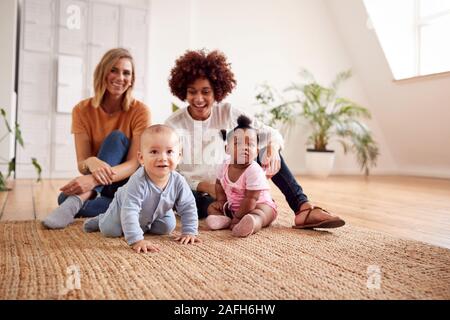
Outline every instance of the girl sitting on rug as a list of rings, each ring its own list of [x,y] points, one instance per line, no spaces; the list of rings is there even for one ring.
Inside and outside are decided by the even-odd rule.
[[[250,126],[251,121],[248,117],[241,115],[237,120],[238,125],[227,136],[226,131],[222,129],[222,134],[227,143],[226,151],[231,157],[221,165],[218,171],[215,188],[216,192],[216,200],[208,208],[208,216],[205,222],[210,229],[215,230],[230,228],[234,236],[241,237],[246,237],[268,226],[275,220],[277,215],[276,206],[270,195],[270,187],[265,173],[261,167],[255,160],[258,155],[258,135],[256,130]]]

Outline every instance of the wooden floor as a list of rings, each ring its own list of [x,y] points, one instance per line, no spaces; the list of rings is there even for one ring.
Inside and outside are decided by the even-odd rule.
[[[309,177],[298,177],[305,192],[313,203],[324,207],[345,219],[347,223],[372,229],[399,237],[417,240],[443,247],[450,248],[450,180],[412,177],[374,176],[367,178],[360,176],[334,176],[324,180],[316,179]],[[12,191],[6,192],[0,192],[0,221],[43,219],[56,205],[58,190],[67,180],[45,180],[39,183],[29,180],[16,180],[11,183]]]

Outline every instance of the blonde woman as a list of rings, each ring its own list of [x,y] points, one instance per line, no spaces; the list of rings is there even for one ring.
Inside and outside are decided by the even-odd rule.
[[[75,106],[72,112],[72,127],[71,131],[74,135],[78,168],[82,175],[75,178],[61,188],[61,193],[58,198],[59,206],[42,222],[45,227],[53,229],[63,228],[73,222],[75,217],[93,217],[105,212],[113,198],[117,189],[126,182],[139,166],[137,156],[141,134],[151,123],[150,111],[146,105],[132,97],[132,92],[135,80],[135,68],[132,56],[125,48],[115,48],[106,52],[97,66],[94,73],[94,97],[83,100]]]

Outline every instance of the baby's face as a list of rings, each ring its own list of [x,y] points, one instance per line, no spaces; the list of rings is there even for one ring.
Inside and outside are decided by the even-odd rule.
[[[232,157],[234,164],[248,164],[252,162],[256,158],[258,154],[257,141],[257,135],[255,130],[251,129],[237,129],[234,133],[231,143],[229,147],[229,151]]]
[[[176,134],[168,132],[157,132],[143,137],[142,145],[141,149],[138,153],[138,159],[141,165],[143,165],[149,178],[156,178],[160,179],[168,176],[171,171],[175,170],[180,160],[180,151],[179,140]]]

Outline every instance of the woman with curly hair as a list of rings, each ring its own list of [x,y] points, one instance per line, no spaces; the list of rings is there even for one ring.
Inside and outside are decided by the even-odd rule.
[[[172,93],[181,100],[187,102],[188,106],[177,111],[166,120],[166,124],[176,129],[182,139],[183,155],[183,160],[178,169],[185,177],[194,193],[200,218],[207,217],[207,207],[215,201],[215,192],[216,170],[223,162],[225,155],[220,129],[231,130],[237,126],[237,120],[240,115],[245,115],[252,120],[251,126],[258,131],[260,152],[257,160],[265,170],[267,175],[282,192],[295,215],[294,228],[336,228],[344,225],[345,221],[321,208],[311,204],[287,166],[280,153],[284,143],[282,136],[277,130],[265,125],[245,112],[233,107],[228,103],[223,102],[224,98],[233,90],[236,85],[234,75],[224,54],[219,51],[208,52],[204,50],[197,51],[188,51],[176,60],[169,79],[169,85]]]

